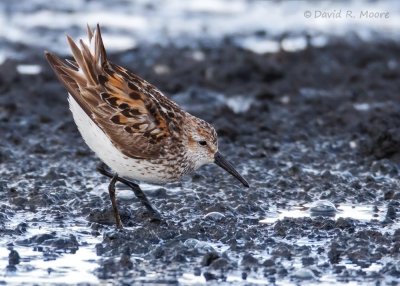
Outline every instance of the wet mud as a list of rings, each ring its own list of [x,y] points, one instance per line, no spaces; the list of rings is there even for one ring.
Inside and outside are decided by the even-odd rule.
[[[81,283],[96,284],[106,280],[118,283],[199,284],[204,283],[245,285],[274,283],[278,285],[331,283],[396,284],[400,281],[399,169],[400,151],[400,106],[398,93],[400,88],[399,44],[390,41],[366,43],[359,41],[333,40],[323,48],[309,47],[301,51],[260,55],[237,47],[227,39],[220,43],[201,43],[194,48],[146,46],[110,55],[111,60],[127,67],[154,84],[190,112],[212,123],[220,136],[220,150],[250,182],[251,187],[246,189],[216,166],[205,166],[181,182],[164,186],[141,185],[154,205],[164,216],[168,225],[151,222],[144,208],[127,188],[118,184],[118,202],[125,229],[116,231],[107,189],[108,180],[94,171],[98,161],[81,139],[69,111],[65,92],[45,62],[39,50],[25,50],[21,60],[6,60],[0,67],[0,204],[1,283]],[[25,65],[37,65],[41,69],[32,72],[32,67]]]

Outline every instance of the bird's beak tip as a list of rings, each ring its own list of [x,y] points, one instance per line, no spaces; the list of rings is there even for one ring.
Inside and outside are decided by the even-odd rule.
[[[241,176],[229,162],[224,159],[222,155],[218,152],[217,152],[214,157],[215,158],[214,163],[216,164],[225,170],[232,175],[242,183],[245,187],[249,188],[250,186],[248,182]]]

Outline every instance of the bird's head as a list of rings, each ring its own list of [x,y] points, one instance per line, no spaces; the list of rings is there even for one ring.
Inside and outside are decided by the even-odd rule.
[[[218,151],[218,139],[217,134],[214,128],[208,123],[196,117],[191,117],[192,122],[185,127],[189,127],[188,146],[188,154],[192,161],[195,169],[199,168],[203,165],[211,163],[215,163],[222,168],[232,175],[241,182],[244,186],[249,187],[248,183],[234,168],[229,162],[224,159],[222,155]]]

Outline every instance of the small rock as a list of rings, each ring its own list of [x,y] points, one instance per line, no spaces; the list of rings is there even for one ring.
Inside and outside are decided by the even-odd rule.
[[[9,261],[9,265],[16,265],[20,263],[20,258],[19,253],[15,250],[11,250],[9,254],[9,258],[8,256]]]
[[[217,276],[214,274],[209,272],[205,272],[203,275],[206,281],[215,280],[217,279]]]
[[[208,253],[204,255],[201,263],[202,266],[210,266],[210,264],[211,264],[216,260],[220,258],[221,257],[217,254],[213,252],[212,253]]]
[[[329,202],[331,201],[324,200],[321,200],[314,202],[312,206],[310,208],[310,212],[311,216],[326,216],[331,217],[336,215],[337,210],[333,203]]]
[[[302,260],[301,258],[303,266],[309,266],[314,264],[315,263],[315,259],[312,257],[302,257]]]
[[[328,253],[328,257],[331,264],[336,264],[340,261],[340,257],[343,251],[339,250],[339,244],[335,242],[333,242],[330,247],[330,251]]]
[[[225,217],[225,215],[219,212],[211,212],[207,213],[204,217],[203,215],[203,219],[206,219],[214,221],[220,221],[224,219]]]
[[[16,272],[17,270],[18,269],[14,266],[16,265],[7,265],[6,270],[10,272]]]
[[[395,194],[393,190],[388,190],[390,191],[386,191],[384,195],[384,200],[389,200],[393,199],[394,195]]]
[[[389,203],[386,215],[386,218],[393,220],[396,219],[396,210],[394,206],[390,204]]]
[[[130,258],[130,255],[126,254],[122,254],[120,260],[120,266],[121,264],[122,268],[129,269],[129,270],[133,268],[133,264]]]
[[[309,280],[314,279],[316,278],[314,274],[311,270],[304,268],[305,269],[300,269],[293,273],[292,276],[293,278],[303,280]]]
[[[241,262],[242,266],[255,266],[259,264],[258,260],[250,254],[245,254],[243,257]]]
[[[222,269],[229,265],[229,262],[224,258],[218,258],[213,261],[212,262],[210,265],[213,269]]]
[[[264,261],[262,265],[266,267],[271,267],[275,266],[275,264],[273,260],[272,259],[268,259]]]
[[[286,259],[289,260],[293,257],[292,256],[291,250],[290,250],[288,245],[284,244],[280,244],[273,250],[271,254],[275,256],[276,257],[281,257]]]
[[[184,243],[185,246],[191,248],[198,250],[201,253],[211,253],[216,252],[216,251],[213,246],[212,246],[206,242],[200,241],[199,240],[190,238],[191,239],[187,239]]]

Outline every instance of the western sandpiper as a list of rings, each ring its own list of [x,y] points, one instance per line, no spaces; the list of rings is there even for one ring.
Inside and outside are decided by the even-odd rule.
[[[139,199],[155,218],[161,219],[160,214],[150,203],[138,184],[134,183],[130,179],[157,184],[163,184],[180,180],[183,176],[192,172],[205,164],[215,163],[237,178],[244,186],[249,187],[248,183],[218,151],[218,144],[216,131],[210,124],[184,111],[175,103],[165,96],[155,87],[136,75],[108,60],[103,42],[99,25],[94,31],[88,26],[89,44],[80,40],[80,47],[68,35],[67,37],[74,59],[65,61],[46,51],[45,56],[60,81],[69,93],[68,99],[74,120],[85,142],[104,163],[99,165],[98,170],[101,174],[110,177],[109,192],[118,229],[122,226],[115,198],[115,185],[118,180],[131,188]]]

